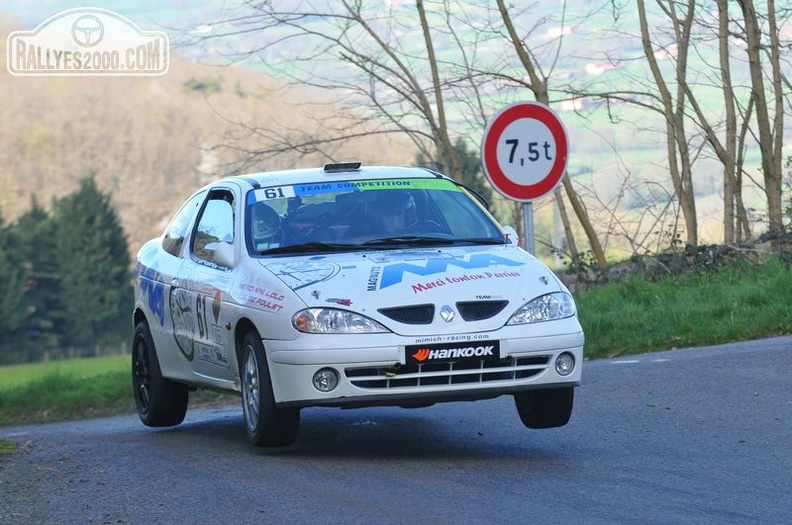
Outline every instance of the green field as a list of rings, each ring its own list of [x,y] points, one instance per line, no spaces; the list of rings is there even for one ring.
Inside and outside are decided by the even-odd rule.
[[[119,355],[90,358],[74,359],[4,366],[0,367],[0,392],[11,390],[48,376],[59,375],[79,380],[110,373],[124,373],[129,374],[131,370],[131,355]]]
[[[132,392],[131,367],[131,355],[120,355],[5,366],[0,367],[0,426],[8,426],[82,419],[135,413],[135,405]],[[209,406],[238,403],[236,395],[205,391],[190,392],[190,407]]]

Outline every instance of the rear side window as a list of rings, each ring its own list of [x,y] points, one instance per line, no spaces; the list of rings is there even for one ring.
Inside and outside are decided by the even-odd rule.
[[[184,204],[171,221],[166,231],[162,242],[162,246],[165,251],[177,257],[180,255],[184,240],[188,233],[188,230],[194,216],[206,196],[206,191],[197,194]]]

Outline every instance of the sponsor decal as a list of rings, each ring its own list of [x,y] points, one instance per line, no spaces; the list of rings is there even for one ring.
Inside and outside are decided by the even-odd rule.
[[[170,299],[170,310],[173,327],[173,336],[182,354],[189,360],[198,359],[220,365],[227,365],[227,357],[223,358],[224,354],[225,338],[224,331],[219,324],[220,316],[220,290],[214,290],[208,293],[198,293],[194,294],[183,288],[171,288]],[[213,316],[214,323],[210,322]]]
[[[426,283],[417,283],[412,285],[413,292],[416,293],[434,289],[449,284],[451,284],[497,278],[522,277],[521,273],[514,271],[509,271],[505,272],[486,272],[479,274],[467,274],[459,276],[442,278]]]
[[[377,286],[382,268],[379,266],[375,266],[371,268],[369,277],[367,283],[367,291],[377,291]]]
[[[193,335],[195,332],[195,326],[196,314],[189,297],[189,293],[184,289],[180,288],[171,288],[170,298],[170,311],[174,338],[181,352],[188,360],[192,361],[194,357],[194,344]]]
[[[221,294],[220,290],[216,290],[214,296],[212,303],[212,311],[215,323],[219,323],[219,316],[222,303],[221,298]]]
[[[337,304],[344,306],[351,306],[354,302],[350,299],[332,298],[328,298],[325,302]]]
[[[259,286],[245,283],[240,283],[238,287],[240,294],[240,301],[249,305],[253,305],[273,312],[280,312],[283,308],[282,302],[286,298],[283,294],[273,291],[268,290]]]
[[[462,191],[460,188],[446,180],[431,178],[433,179],[403,179],[381,180],[340,181],[321,183],[311,183],[294,185],[292,190],[295,196],[311,195],[324,193],[373,190],[394,189],[440,189],[448,191]]]
[[[489,253],[471,254],[467,260],[460,257],[432,259],[427,260],[425,266],[411,263],[397,263],[383,266],[379,287],[381,289],[400,283],[406,273],[422,276],[434,275],[446,272],[449,266],[454,266],[468,270],[489,268],[495,266],[523,266],[524,263]],[[447,280],[441,279],[432,282],[433,286],[425,286],[421,289],[414,290],[415,293],[424,289],[429,289],[455,282],[463,282],[462,277],[451,277]],[[519,272],[498,272],[504,277],[520,277]],[[489,278],[496,277],[495,273],[485,272],[483,277],[476,278]],[[475,280],[468,275],[466,280]]]
[[[312,262],[274,263],[266,266],[271,271],[293,290],[297,290],[333,278],[340,270],[340,266],[336,264],[328,262],[310,261]]]
[[[196,343],[195,346],[196,351],[195,354],[196,359],[215,365],[227,368],[228,366],[228,358],[225,350],[223,346],[214,345],[210,345],[202,343]]]
[[[144,268],[138,263],[141,268],[136,268],[136,273],[138,273],[138,284],[141,295],[145,300],[152,314],[158,319],[160,326],[164,326],[165,313],[164,294],[165,289],[164,284],[160,280],[160,276],[159,272],[152,268]]]
[[[238,304],[257,308],[265,312],[278,313],[282,311],[284,307],[282,303],[286,300],[285,289],[277,280],[263,278],[265,274],[259,271],[258,273],[243,270],[235,276],[233,284],[231,286],[231,294],[233,301]]]
[[[489,340],[491,336],[488,334],[451,334],[453,335],[437,336],[431,336],[416,338],[415,340],[415,344],[424,344],[459,341],[468,341]]]
[[[482,343],[477,343],[469,342],[434,345],[414,345],[405,347],[406,357],[408,363],[420,363],[424,364],[440,362],[475,360],[481,360],[494,361],[500,359],[500,354],[499,341],[489,341]]]

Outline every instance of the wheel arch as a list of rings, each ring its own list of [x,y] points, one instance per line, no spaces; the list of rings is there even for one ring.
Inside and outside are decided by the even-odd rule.
[[[243,344],[244,339],[247,333],[254,331],[260,339],[260,334],[255,324],[249,319],[243,316],[237,323],[235,328],[234,337],[235,345],[234,343],[238,367],[238,370],[242,365],[244,357],[243,352],[244,351]]]
[[[148,325],[148,321],[142,309],[138,307],[134,310],[133,317],[133,326],[137,326],[140,322],[146,322]]]

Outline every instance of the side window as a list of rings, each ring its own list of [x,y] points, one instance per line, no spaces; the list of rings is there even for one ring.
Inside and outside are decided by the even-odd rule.
[[[188,233],[189,226],[196,212],[206,195],[206,192],[201,192],[193,197],[186,203],[182,207],[177,213],[171,221],[166,231],[162,242],[162,246],[164,250],[173,255],[178,257],[180,253],[185,239]]]
[[[437,191],[432,193],[435,202],[454,236],[460,238],[497,238],[502,236],[496,226],[474,202],[473,198],[460,191]]]
[[[234,243],[234,202],[233,195],[230,191],[222,190],[216,190],[211,192],[199,219],[192,245],[192,253],[198,258],[205,261],[212,262],[219,242]]]

